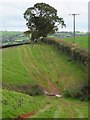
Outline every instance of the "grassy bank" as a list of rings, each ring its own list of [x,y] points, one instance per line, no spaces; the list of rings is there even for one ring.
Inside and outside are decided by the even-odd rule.
[[[78,100],[62,98],[58,98],[58,99],[54,97],[41,96],[33,97],[23,94],[15,92],[4,90],[3,91],[3,99],[2,104],[3,102],[2,106],[3,108],[2,110],[3,118],[13,118],[17,117],[22,114],[31,113],[29,112],[34,112],[34,116],[31,117],[33,118],[88,118],[88,106],[87,102],[82,102]]]
[[[2,71],[3,80],[3,84],[10,86],[10,85],[19,86],[30,84],[38,84],[45,88],[46,89],[50,90],[48,83],[51,82],[57,86],[60,91],[63,91],[71,86],[73,87],[77,86],[82,83],[86,81],[87,75],[87,73],[84,67],[76,65],[76,64],[72,62],[68,62],[68,57],[63,54],[59,54],[61,53],[53,46],[37,44],[38,45],[28,45],[12,48],[3,49],[3,53],[2,57],[3,61],[3,67]]]
[[[36,114],[35,115],[31,117],[35,118],[87,118],[88,116],[88,103],[84,101],[80,101],[79,99],[64,98],[64,94],[68,89],[70,93],[74,92],[74,93],[79,91],[80,90],[80,86],[86,82],[87,76],[87,71],[85,67],[68,61],[68,57],[58,51],[58,50],[53,44],[53,46],[45,44],[35,44],[33,45],[25,45],[17,47],[6,48],[2,50],[2,61],[3,59],[2,68],[2,73],[3,91],[2,93],[3,97],[2,102],[3,108],[2,115],[3,113],[3,118],[7,118],[7,117],[11,118],[16,117],[21,114],[24,114],[29,112],[33,112]],[[24,89],[30,88],[31,85],[38,85],[45,90],[51,93],[53,93],[57,91],[62,94],[62,98],[56,98],[55,96],[51,97],[42,95],[43,96],[32,96],[32,97],[28,95],[24,92]],[[21,88],[21,91],[17,91],[20,90]]]

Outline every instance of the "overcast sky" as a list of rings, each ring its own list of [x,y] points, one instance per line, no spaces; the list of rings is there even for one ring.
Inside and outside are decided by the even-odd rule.
[[[63,18],[65,22],[67,27],[63,29],[59,29],[59,31],[72,31],[73,29],[73,18],[72,16],[68,16],[70,15],[68,14],[77,13],[81,15],[76,16],[76,30],[79,31],[88,31],[88,4],[89,0],[74,0],[76,1],[72,0],[0,0],[0,30],[4,30],[19,31],[24,31],[29,29],[27,28],[25,19],[23,18],[23,14],[28,7],[31,7],[36,3],[44,2],[47,3],[57,9],[58,13],[59,18],[60,17],[64,17]]]

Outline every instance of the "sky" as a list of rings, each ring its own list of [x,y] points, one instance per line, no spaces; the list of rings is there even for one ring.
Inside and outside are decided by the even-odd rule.
[[[52,6],[56,9],[57,9],[57,12],[58,16],[63,18],[65,22],[66,26],[66,28],[60,28],[59,31],[73,31],[73,17],[68,14],[72,14],[73,13],[80,14],[76,16],[76,31],[83,31],[87,32],[88,30],[88,4],[89,0],[0,0],[0,30],[15,31],[24,31],[28,30],[27,25],[26,27],[26,22],[23,16],[24,13],[26,9],[33,6],[34,4],[42,2],[46,3]]]

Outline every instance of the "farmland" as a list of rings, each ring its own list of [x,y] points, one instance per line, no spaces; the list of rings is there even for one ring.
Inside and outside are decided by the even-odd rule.
[[[68,42],[69,43],[73,43],[73,41],[80,47],[85,48],[83,49],[88,49],[89,48],[88,41],[89,43],[88,39],[88,35],[84,35],[80,36],[76,36],[75,39],[75,41],[73,37],[73,36],[63,38],[59,38],[58,36],[58,38],[55,36],[48,36],[50,37],[54,37],[59,40],[60,39],[61,39]]]
[[[86,49],[88,49],[89,45],[88,47],[88,36],[86,35],[84,36],[77,36],[75,39],[75,43],[82,47]],[[69,38],[64,38],[65,41],[70,42],[72,43],[73,41],[73,37]]]
[[[12,31],[0,31],[0,40],[2,43],[2,47],[4,45],[8,45],[15,44],[22,43],[26,41],[27,41],[27,37],[22,33],[24,32]]]
[[[25,45],[17,47],[3,49],[2,52],[2,61],[3,59],[2,68],[3,66],[2,73],[3,82],[2,80],[3,89],[2,94],[3,95],[2,100],[3,109],[2,110],[2,114],[3,118],[11,118],[16,117],[21,114],[24,114],[29,112],[33,112],[36,114],[31,117],[34,118],[87,118],[88,116],[88,102],[86,101],[80,101],[80,99],[72,98],[68,98],[65,96],[68,90],[73,96],[73,92],[75,94],[80,91],[80,86],[81,86],[86,82],[87,76],[87,68],[84,66],[76,64],[73,62],[68,62],[68,56],[66,56],[58,51],[58,49],[53,45],[42,44],[44,43],[40,44],[37,44]],[[49,97],[51,96],[42,95],[30,96],[30,87],[37,85],[47,91],[54,94],[59,93],[62,95],[62,98],[56,98],[55,96]],[[23,97],[23,101],[21,103],[20,101]]]
[[[34,112],[35,114],[35,115],[31,117],[34,118],[87,118],[88,116],[88,103],[86,102],[81,102],[81,101],[69,98],[60,98],[59,100],[59,98],[42,96],[37,96],[33,97],[20,93],[10,91],[6,90],[3,90],[3,105],[2,114],[4,118],[11,118],[16,117],[21,114],[24,114],[30,112]],[[20,106],[20,99],[24,99],[23,100],[21,104]]]
[[[59,86],[57,87],[61,86],[62,90],[63,89],[61,85],[65,84],[66,82],[67,81],[67,87],[69,87],[68,85],[73,84],[77,84],[77,81],[81,83],[82,81],[83,83],[86,77],[86,71],[81,65],[78,69],[78,65],[77,65],[72,62],[68,62],[68,57],[61,54],[59,52],[54,46],[52,47],[45,45],[37,44],[39,45],[33,45],[27,46],[27,45],[19,47],[13,48],[8,48],[3,50],[3,58],[2,56],[3,64],[3,75],[3,84],[5,83],[10,85],[23,85],[35,82],[43,82],[43,86],[47,86],[48,80],[50,80],[54,83],[57,81],[61,83],[57,85]],[[67,79],[69,79],[69,81],[68,82]],[[70,72],[71,74],[71,75],[69,74]],[[11,58],[13,59],[8,59]],[[54,57],[54,61],[53,59]]]
[[[16,31],[18,32],[14,31],[0,31],[0,38],[2,38],[2,45],[11,44],[21,43],[27,41],[29,41],[30,37],[30,35],[28,40],[28,37],[23,34],[23,32],[20,32]],[[81,47],[86,48],[84,49],[88,49],[89,45],[88,47],[88,35],[85,33],[79,33],[77,32],[75,39],[75,43]],[[56,39],[62,39],[68,42],[73,43],[73,33],[71,32],[59,32],[61,33],[56,33],[52,35],[49,35],[49,37],[56,37]]]
[[[0,31],[0,84],[0,120],[19,120],[40,119],[42,120],[47,118],[58,120],[58,119],[65,120],[65,118],[69,120],[74,119],[82,119],[89,120],[90,89],[89,82],[89,54],[89,41],[90,33],[87,29],[87,27],[90,27],[87,23],[88,12],[89,4],[87,6],[87,0],[82,1],[84,2],[77,1],[71,2],[60,0],[61,1],[44,0],[42,3],[42,0],[25,0],[21,1],[16,0],[10,1],[6,0],[0,0],[1,11],[1,15],[0,22],[1,22]]]

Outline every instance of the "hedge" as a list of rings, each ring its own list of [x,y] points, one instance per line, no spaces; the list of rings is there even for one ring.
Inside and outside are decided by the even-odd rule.
[[[48,37],[46,38],[44,38],[43,42],[45,43],[52,44],[56,45],[59,50],[64,53],[68,55],[70,59],[71,60],[72,60],[76,62],[80,63],[86,66],[88,66],[88,62],[89,58],[88,55],[88,51],[87,50],[83,48],[78,46],[78,45],[74,43],[72,44],[60,39]]]

